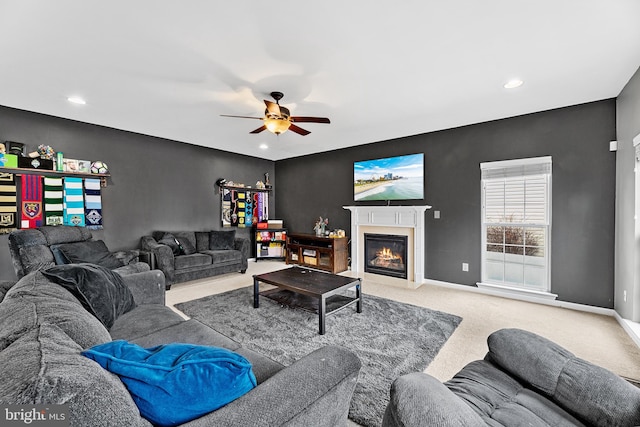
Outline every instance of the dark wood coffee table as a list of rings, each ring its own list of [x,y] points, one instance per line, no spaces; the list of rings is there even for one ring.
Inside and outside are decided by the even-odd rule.
[[[265,296],[296,308],[300,308],[319,314],[319,334],[325,335],[325,319],[327,315],[331,315],[342,309],[354,304],[358,313],[362,313],[362,302],[361,279],[345,277],[315,270],[297,267],[293,267],[285,269],[254,276],[254,308],[259,308],[259,295]],[[339,293],[355,286],[356,292],[355,298],[339,294]],[[277,288],[259,292],[259,282],[267,283]]]

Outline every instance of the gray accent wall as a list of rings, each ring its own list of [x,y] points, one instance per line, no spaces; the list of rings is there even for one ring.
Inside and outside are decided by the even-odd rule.
[[[618,150],[616,154],[616,240],[615,255],[616,259],[615,272],[615,308],[622,318],[640,322],[640,225],[636,217],[640,203],[636,197],[638,187],[640,179],[634,171],[636,165],[633,138],[640,133],[640,68],[627,84],[617,99],[617,134]],[[625,290],[627,294],[626,302],[624,298]]]
[[[111,174],[107,188],[102,189],[104,230],[94,232],[95,238],[103,239],[111,250],[138,248],[140,237],[155,230],[208,230],[221,228],[220,209],[220,198],[214,182],[221,177],[253,186],[257,180],[264,180],[264,172],[270,172],[271,183],[275,184],[275,163],[271,161],[134,133],[4,107],[0,107],[0,141],[8,140],[26,143],[31,151],[41,144],[49,145],[69,158],[88,160],[103,160],[108,164]],[[0,279],[16,279],[9,253],[6,235],[0,235]],[[239,229],[237,234],[249,237],[249,229]],[[272,196],[270,205],[273,213],[274,200]]]
[[[341,206],[357,204],[353,200],[353,161],[416,153],[425,153],[425,200],[403,203],[432,205],[433,209],[426,212],[426,279],[473,286],[481,279],[481,237],[480,220],[481,212],[480,163],[484,162],[552,155],[553,165],[551,263],[551,292],[558,294],[558,300],[613,309],[614,291],[615,155],[609,151],[609,142],[616,136],[616,101],[611,99],[591,103],[365,145],[335,151],[277,161],[276,209],[290,231],[311,233],[316,219],[320,216],[329,218],[329,228],[343,228],[350,234],[350,213]],[[462,272],[462,262],[469,263],[469,272]],[[441,218],[435,220],[432,213],[440,210]]]

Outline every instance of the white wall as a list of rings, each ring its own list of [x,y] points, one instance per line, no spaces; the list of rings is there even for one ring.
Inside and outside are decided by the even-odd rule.
[[[618,97],[616,107],[617,119],[616,128],[617,132],[618,150],[616,154],[616,205],[615,286],[614,307],[621,317],[636,322],[640,322],[640,197],[636,198],[636,193],[640,194],[640,188],[636,189],[636,182],[640,183],[640,163],[636,174],[635,150],[632,139],[640,133],[640,70],[639,68]],[[625,290],[627,295],[626,301],[624,301]]]

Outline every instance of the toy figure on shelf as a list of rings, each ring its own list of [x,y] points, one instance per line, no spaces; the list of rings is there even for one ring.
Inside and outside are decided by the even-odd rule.
[[[50,146],[41,144],[42,145],[39,145],[36,151],[29,153],[29,157],[35,158],[38,157],[47,159],[51,160],[52,159],[56,156],[55,150]]]

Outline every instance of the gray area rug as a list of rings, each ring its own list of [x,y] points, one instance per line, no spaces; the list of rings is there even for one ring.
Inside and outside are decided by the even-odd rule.
[[[299,309],[293,309],[261,296],[259,309],[253,309],[253,287],[247,287],[178,304],[176,308],[192,318],[196,319],[253,350],[260,352],[285,365],[289,365],[314,350],[326,345],[339,345],[350,349],[358,355],[363,365],[351,404],[349,418],[363,426],[380,426],[389,397],[390,384],[399,376],[410,372],[423,371],[433,359],[462,319],[458,316],[364,294],[362,313],[356,313],[355,306],[348,307],[326,318],[326,335],[318,335],[318,315]]]

